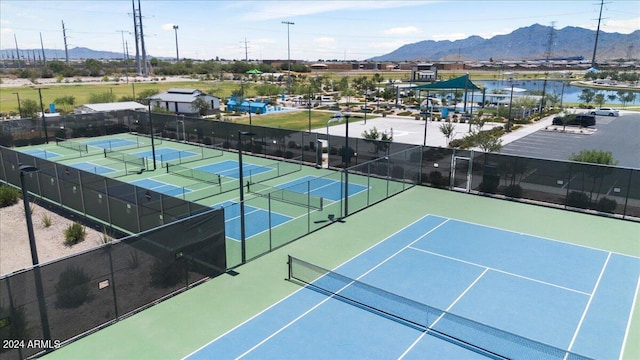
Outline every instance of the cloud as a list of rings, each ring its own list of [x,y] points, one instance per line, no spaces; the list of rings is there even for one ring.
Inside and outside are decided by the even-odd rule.
[[[276,19],[290,19],[294,17],[324,13],[335,11],[356,10],[362,10],[364,5],[368,10],[377,9],[396,8],[423,5],[434,1],[373,1],[365,3],[361,1],[279,1],[277,2],[269,1],[263,2],[252,2],[250,7],[244,15],[242,19],[254,21]]]
[[[624,20],[605,20],[604,25],[602,29],[607,32],[615,32],[625,34],[629,34],[637,30],[640,30],[640,17]]]
[[[389,29],[382,32],[386,35],[406,35],[417,34],[421,33],[421,30],[414,26],[408,26],[404,27],[398,27]]]

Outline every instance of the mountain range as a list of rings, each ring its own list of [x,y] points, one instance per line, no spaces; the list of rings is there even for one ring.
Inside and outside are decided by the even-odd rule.
[[[549,26],[535,24],[530,26],[517,29],[509,34],[495,36],[488,39],[477,36],[471,36],[465,39],[453,41],[446,40],[442,41],[427,40],[405,45],[389,53],[367,59],[373,61],[447,61],[530,60],[552,58],[570,58],[581,57],[591,60],[597,31],[576,27],[567,27],[557,30]],[[601,31],[599,36],[596,60],[601,61],[616,59],[640,59],[640,29],[630,34],[608,33]],[[116,52],[94,50],[83,47],[76,47],[68,50],[70,59],[122,59],[124,54]],[[42,49],[20,49],[21,57],[26,60],[28,58],[40,60],[42,53]],[[44,49],[46,59],[65,59],[65,51],[58,49]],[[15,49],[2,49],[0,53],[0,58],[10,60],[15,58]],[[135,56],[130,54],[130,58]]]
[[[536,24],[518,29],[509,34],[495,36],[487,40],[478,36],[472,36],[465,39],[453,41],[437,41],[427,40],[405,45],[389,53],[367,59],[373,61],[446,61],[529,60],[553,58],[583,57],[588,60],[592,58],[596,34],[596,31],[575,27],[567,27],[557,30],[552,27]],[[640,29],[630,34],[610,33],[600,31],[596,56],[597,61],[617,59],[640,59]]]

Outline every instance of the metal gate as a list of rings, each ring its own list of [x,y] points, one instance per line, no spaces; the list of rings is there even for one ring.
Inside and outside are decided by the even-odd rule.
[[[454,156],[453,158],[451,182],[451,188],[455,190],[460,191],[469,192],[471,183],[470,179],[471,175],[471,164],[472,166],[471,158],[467,157]]]

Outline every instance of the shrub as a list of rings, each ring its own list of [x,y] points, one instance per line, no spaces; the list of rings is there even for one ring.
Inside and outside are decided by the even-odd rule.
[[[615,200],[607,198],[608,197],[603,197],[597,202],[596,206],[596,210],[603,212],[613,213],[617,207],[617,203]]]
[[[446,187],[447,183],[446,179],[442,176],[441,172],[437,171],[432,171],[429,175],[429,181],[432,186],[438,188],[442,188]]]
[[[463,141],[460,139],[452,139],[449,143],[449,147],[452,148],[458,148],[462,145]]]
[[[90,278],[81,268],[73,266],[69,266],[60,274],[59,279],[55,287],[57,299],[56,305],[61,308],[75,308],[83,304],[89,298],[89,284]]]
[[[515,185],[511,185],[507,186],[504,190],[504,194],[509,197],[516,198],[520,198],[522,195],[522,189],[520,185],[516,184]]]
[[[29,338],[30,334],[26,312],[23,306],[13,309],[13,313],[9,308],[0,307],[0,319],[9,318],[9,326],[0,327],[0,341],[4,342],[6,340],[25,340]],[[8,347],[4,346],[0,348],[0,353],[10,350]]]
[[[166,288],[174,286],[180,282],[183,278],[184,271],[182,261],[178,262],[169,257],[164,257],[166,258],[156,260],[151,267],[151,282],[154,287]]]
[[[52,224],[52,220],[51,216],[45,213],[40,215],[40,218],[42,222],[42,225],[46,228],[50,227]]]
[[[17,203],[20,196],[20,191],[12,187],[6,186],[0,186],[0,207],[4,207],[11,206]]]
[[[589,196],[585,193],[581,192],[573,191],[567,195],[566,201],[566,205],[568,206],[580,208],[589,208],[590,202]]]
[[[85,240],[87,234],[86,233],[84,226],[77,222],[75,222],[68,226],[64,231],[65,239],[64,243],[68,246],[71,246]]]

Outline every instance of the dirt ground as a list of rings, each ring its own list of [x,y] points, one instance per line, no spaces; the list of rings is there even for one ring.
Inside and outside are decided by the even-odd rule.
[[[37,204],[32,204],[32,219],[39,262],[43,263],[99,246],[102,242],[103,234],[89,227],[85,228],[87,235],[84,241],[70,247],[64,244],[64,231],[73,221],[65,218],[42,207]],[[24,209],[22,199],[16,205],[0,208],[0,276],[6,274],[32,266],[32,262]],[[49,216],[52,224],[48,227],[44,227],[43,216]]]

